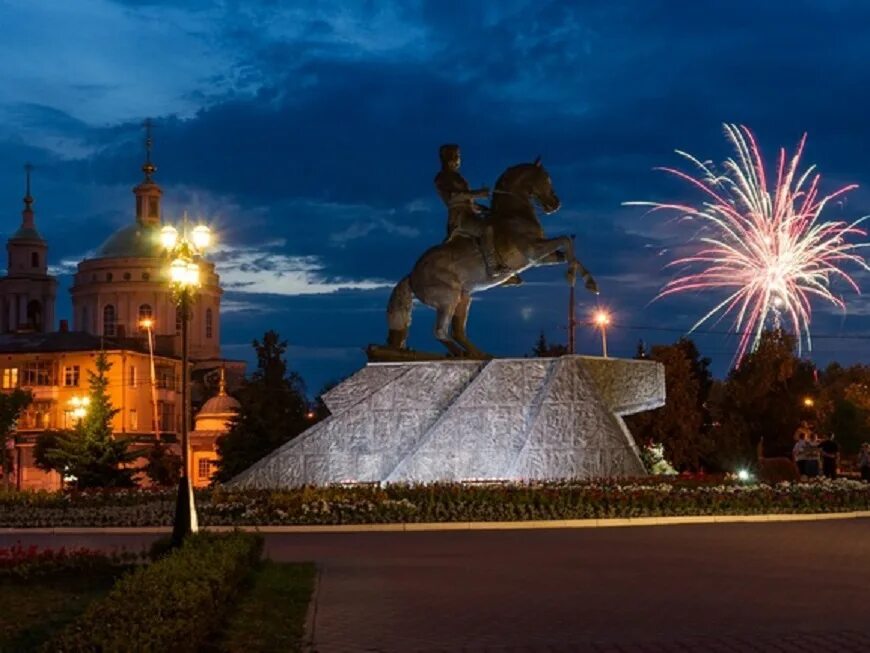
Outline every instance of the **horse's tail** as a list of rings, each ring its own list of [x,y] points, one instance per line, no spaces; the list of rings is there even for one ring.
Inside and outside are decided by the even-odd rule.
[[[390,296],[387,307],[388,335],[388,346],[401,349],[405,348],[409,329],[411,322],[411,316],[413,296],[409,276],[405,276],[394,288]]]

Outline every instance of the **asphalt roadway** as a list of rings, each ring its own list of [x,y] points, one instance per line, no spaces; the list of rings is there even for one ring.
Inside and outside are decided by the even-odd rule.
[[[267,555],[281,561],[316,560],[319,576],[310,625],[311,650],[326,653],[341,651],[427,652],[590,651],[603,652],[870,651],[870,520],[856,520],[762,524],[724,524],[560,530],[267,535]],[[155,536],[0,534],[0,546],[18,540],[27,543],[139,548]]]

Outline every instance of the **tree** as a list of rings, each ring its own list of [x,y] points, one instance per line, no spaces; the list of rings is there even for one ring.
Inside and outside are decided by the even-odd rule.
[[[99,352],[95,362],[96,372],[89,370],[89,404],[84,416],[72,430],[48,432],[39,436],[34,454],[37,466],[43,469],[58,471],[63,477],[72,479],[71,484],[77,489],[100,487],[134,487],[133,475],[138,470],[128,465],[137,457],[137,453],[129,451],[130,438],[113,438],[111,421],[118,409],[113,408],[107,392],[108,380],[107,374],[111,367],[104,352]]]
[[[243,471],[272,451],[305,430],[311,424],[307,418],[308,404],[302,379],[298,374],[288,371],[285,356],[287,345],[276,332],[270,330],[264,334],[263,341],[253,340],[253,346],[257,354],[257,369],[249,380],[245,381],[237,395],[240,405],[239,412],[232,422],[229,432],[216,440],[219,457],[216,480],[227,481]]]
[[[32,393],[28,390],[16,389],[11,392],[0,394],[0,446],[0,454],[2,454],[2,469],[4,481],[4,485],[7,491],[10,487],[10,482],[13,469],[12,462],[12,451],[9,445],[15,425],[23,410],[29,406],[33,399]]]
[[[710,389],[705,383],[706,365],[698,362],[697,350],[691,341],[681,340],[673,345],[655,345],[644,357],[664,364],[667,395],[667,401],[663,407],[626,417],[626,422],[642,447],[658,442],[663,446],[664,456],[678,471],[698,471],[708,450],[704,429],[706,396],[702,393]]]
[[[174,486],[178,481],[182,464],[181,457],[173,452],[158,439],[148,451],[146,455],[147,462],[144,468],[144,472],[155,485],[163,487]]]
[[[856,454],[870,431],[870,366],[856,365],[845,368],[833,362],[821,373],[819,393],[815,400],[815,411],[820,431],[827,434],[834,434],[841,447],[841,452],[845,454]]]
[[[531,352],[534,357],[557,357],[569,354],[567,345],[557,344],[552,344],[548,342],[543,331],[541,331],[537,341]]]
[[[731,370],[714,405],[714,415],[719,425],[717,432],[727,441],[735,445],[735,450],[740,459],[720,460],[723,466],[749,462],[755,458],[755,452],[761,444],[766,457],[784,457],[790,455],[795,431],[802,420],[809,417],[803,405],[803,398],[816,392],[814,365],[795,356],[796,339],[782,330],[770,330],[763,333],[757,349],[744,357],[738,366]]]

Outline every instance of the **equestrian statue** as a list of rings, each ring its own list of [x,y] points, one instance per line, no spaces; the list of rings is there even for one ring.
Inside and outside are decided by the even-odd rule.
[[[489,198],[488,188],[472,189],[459,171],[461,160],[459,146],[450,144],[440,147],[441,169],[435,179],[436,190],[448,209],[447,239],[423,253],[409,274],[396,285],[390,296],[387,309],[388,335],[386,346],[372,345],[367,349],[371,360],[414,360],[433,356],[408,351],[406,344],[411,321],[413,297],[436,310],[435,336],[454,357],[487,358],[467,337],[466,326],[473,293],[502,285],[520,285],[519,273],[531,267],[567,263],[567,283],[573,287],[578,272],[584,280],[587,290],[598,293],[597,283],[575,255],[570,236],[546,237],[535,210],[535,203],[548,215],[560,209],[560,201],[553,189],[551,180],[539,157],[535,162],[516,165],[507,169],[496,182],[488,209],[474,200]]]

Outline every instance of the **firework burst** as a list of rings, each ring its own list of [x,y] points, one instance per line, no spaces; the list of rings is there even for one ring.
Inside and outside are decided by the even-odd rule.
[[[691,332],[712,318],[733,317],[736,331],[740,334],[736,362],[757,345],[765,326],[788,327],[811,349],[810,326],[812,312],[811,298],[820,298],[845,310],[845,302],[831,291],[831,282],[838,277],[857,292],[861,292],[855,280],[841,268],[846,263],[870,270],[865,258],[857,252],[868,244],[848,241],[867,234],[860,225],[869,215],[854,222],[821,220],[821,213],[831,201],[858,187],[851,184],[823,197],[819,191],[820,176],[813,165],[799,173],[799,165],[806,139],[805,133],[791,157],[780,149],[774,182],[770,185],[761,154],[752,132],[744,126],[724,125],[726,134],[737,154],[723,163],[722,172],[684,152],[676,152],[694,165],[696,176],[671,168],[658,168],[691,184],[703,193],[706,199],[696,206],[672,203],[632,202],[626,204],[652,207],[651,211],[679,211],[680,219],[700,226],[697,237],[689,241],[695,252],[669,263],[682,268],[678,276],[664,286],[655,299],[687,291],[726,290],[727,296],[694,324]]]

